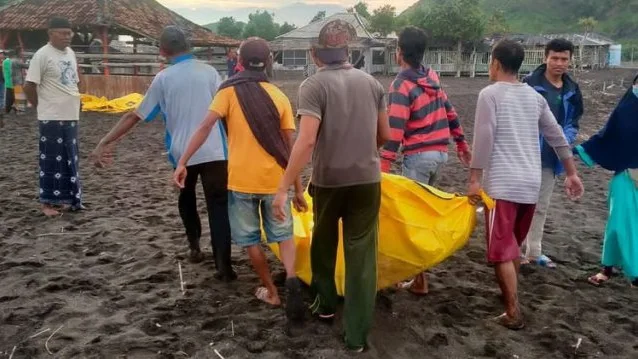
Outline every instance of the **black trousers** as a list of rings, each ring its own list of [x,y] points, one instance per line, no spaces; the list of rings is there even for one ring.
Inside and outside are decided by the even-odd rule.
[[[15,93],[13,88],[6,88],[5,97],[5,111],[7,114],[11,112],[15,103]]]
[[[228,211],[228,195],[227,182],[228,176],[227,161],[215,161],[187,167],[187,176],[185,182],[185,187],[181,190],[179,198],[179,212],[185,228],[190,248],[196,250],[200,250],[201,224],[197,208],[196,193],[196,184],[200,176],[207,207],[213,253],[217,270],[223,273],[230,273],[231,269],[231,238]]]

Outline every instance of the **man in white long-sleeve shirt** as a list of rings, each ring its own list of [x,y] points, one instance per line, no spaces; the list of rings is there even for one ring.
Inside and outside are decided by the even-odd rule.
[[[483,187],[489,196],[496,200],[496,207],[486,212],[487,231],[487,260],[495,265],[496,276],[503,295],[506,312],[495,319],[498,323],[510,329],[522,329],[525,323],[518,304],[517,289],[517,280],[520,261],[520,247],[530,228],[541,185],[541,161],[539,147],[539,137],[541,133],[549,144],[553,147],[568,172],[565,185],[568,196],[574,200],[582,196],[583,186],[577,172],[568,142],[544,98],[530,87],[518,81],[518,73],[524,58],[524,49],[519,43],[509,40],[503,40],[494,47],[490,67],[490,79],[495,83],[482,90],[478,99],[475,122],[473,152],[469,190],[469,196],[476,196]]]

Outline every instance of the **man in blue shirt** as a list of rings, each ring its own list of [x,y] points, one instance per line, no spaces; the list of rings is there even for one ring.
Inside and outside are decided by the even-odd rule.
[[[172,65],[156,75],[149,88],[143,101],[135,111],[125,114],[115,127],[102,139],[92,154],[93,161],[99,167],[109,164],[112,160],[112,151],[115,144],[141,120],[149,122],[159,116],[163,118],[166,128],[165,140],[169,159],[174,169],[185,150],[191,136],[204,118],[222,80],[217,71],[211,66],[198,62],[191,53],[189,44],[184,33],[176,26],[168,26],[162,33],[160,43],[162,55],[168,58]],[[227,206],[228,197],[227,186],[227,151],[226,136],[222,126],[217,124],[202,147],[188,162],[188,177],[179,197],[179,210],[189,243],[191,261],[196,262],[203,260],[203,255],[200,248],[201,225],[197,210],[196,199],[196,189],[197,179],[201,176],[208,212],[213,253],[218,272],[216,278],[227,281],[237,278],[231,266],[231,240]]]
[[[554,39],[547,44],[545,50],[545,63],[538,68],[523,80],[532,87],[546,99],[554,116],[562,127],[569,144],[573,145],[578,135],[580,119],[583,113],[583,99],[578,84],[567,74],[574,51],[574,46],[570,41],[563,39]],[[541,191],[530,230],[523,247],[525,256],[523,263],[531,262],[545,267],[554,268],[555,264],[551,259],[542,253],[542,240],[545,223],[556,179],[564,170],[556,154],[542,136],[540,140],[542,167],[542,180]]]

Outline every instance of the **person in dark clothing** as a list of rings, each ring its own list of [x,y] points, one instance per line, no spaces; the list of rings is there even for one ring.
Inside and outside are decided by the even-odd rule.
[[[532,87],[546,99],[554,116],[562,127],[569,144],[573,145],[577,137],[579,129],[579,122],[584,110],[582,96],[579,85],[567,74],[574,50],[574,45],[566,39],[554,39],[547,44],[545,50],[545,63],[522,80]],[[557,156],[551,147],[541,136],[542,185],[540,194],[531,228],[523,247],[524,251],[522,263],[535,263],[543,267],[554,268],[555,264],[551,259],[542,253],[542,240],[545,223],[556,179],[564,170]]]

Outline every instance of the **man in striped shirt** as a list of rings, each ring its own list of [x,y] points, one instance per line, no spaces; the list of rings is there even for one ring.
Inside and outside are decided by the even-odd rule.
[[[517,294],[517,280],[520,264],[520,246],[525,239],[530,228],[541,186],[541,155],[538,147],[540,133],[555,151],[568,173],[565,182],[566,193],[574,201],[583,194],[583,185],[578,175],[568,142],[546,100],[532,88],[518,81],[518,74],[525,55],[524,49],[519,43],[509,40],[502,40],[493,49],[490,67],[490,80],[496,82],[482,90],[478,97],[474,133],[473,155],[468,194],[474,198],[483,186],[488,195],[497,201],[495,207],[486,212],[487,224],[487,260],[495,265],[496,276],[503,295],[506,312],[495,319],[498,323],[510,329],[520,329],[525,326],[519,306]]]
[[[393,161],[397,159],[397,153],[402,145],[404,156],[402,170],[403,176],[428,185],[434,185],[440,168],[448,161],[448,146],[451,136],[456,143],[457,151],[461,163],[468,167],[471,160],[471,153],[455,110],[442,89],[439,79],[435,71],[422,65],[422,61],[427,45],[427,36],[423,30],[413,27],[407,27],[401,33],[398,40],[397,61],[402,69],[390,87],[388,111],[391,129],[391,139],[384,147],[381,153],[381,167],[384,172],[389,172]],[[412,281],[399,286],[408,288],[413,294],[424,295],[428,293],[427,277],[423,272]]]

